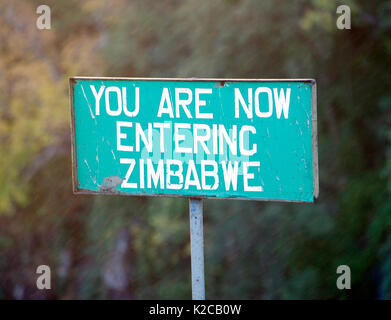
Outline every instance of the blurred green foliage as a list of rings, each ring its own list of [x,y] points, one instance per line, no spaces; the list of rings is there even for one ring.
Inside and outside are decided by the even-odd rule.
[[[141,299],[168,298],[187,299],[191,297],[188,204],[185,199],[74,196],[71,191],[71,166],[67,78],[76,75],[103,76],[127,76],[271,78],[316,78],[318,86],[320,201],[313,205],[215,200],[205,200],[205,250],[207,298],[236,299],[310,299],[391,298],[391,72],[391,1],[344,0],[352,9],[352,30],[338,30],[335,25],[337,7],[342,2],[331,0],[218,0],[201,2],[197,0],[128,0],[99,1],[51,0],[47,2],[52,12],[52,30],[39,31],[35,27],[37,1],[3,0],[0,7],[0,298],[72,298],[99,299],[108,298]],[[36,291],[36,267],[41,264],[51,265],[54,290]],[[352,274],[352,290],[339,291],[336,286],[337,265],[349,264]]]

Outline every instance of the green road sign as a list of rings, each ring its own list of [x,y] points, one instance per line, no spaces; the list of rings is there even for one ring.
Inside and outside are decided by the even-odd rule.
[[[173,196],[313,202],[318,196],[317,132],[316,109],[316,85],[314,80],[293,79],[289,80],[165,79],[117,78],[98,78],[76,77],[70,79],[70,92],[72,119],[73,183],[74,193],[120,194],[124,195]]]

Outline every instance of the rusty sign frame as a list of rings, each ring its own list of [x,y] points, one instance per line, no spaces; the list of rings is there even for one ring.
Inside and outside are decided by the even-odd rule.
[[[163,197],[178,198],[207,199],[249,200],[258,201],[284,202],[303,203],[316,203],[319,196],[319,176],[318,153],[317,113],[317,89],[316,80],[311,78],[275,79],[249,79],[245,78],[241,79],[237,78],[156,78],[134,77],[100,77],[78,76],[69,77],[69,94],[71,121],[70,123],[71,133],[71,146],[72,168],[72,178],[73,194],[80,194],[111,195],[134,196]],[[78,182],[76,152],[75,122],[74,105],[74,86],[78,80],[100,80],[123,81],[178,81],[191,82],[195,81],[204,82],[218,82],[222,83],[229,82],[303,82],[311,84],[311,116],[312,138],[312,157],[313,179],[313,201],[288,200],[272,199],[251,199],[239,197],[196,196],[165,194],[149,194],[135,195],[109,191],[94,191],[78,188]]]

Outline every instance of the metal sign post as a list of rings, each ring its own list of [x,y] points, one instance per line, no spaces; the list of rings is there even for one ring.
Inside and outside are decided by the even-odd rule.
[[[70,82],[71,124],[72,134],[73,190],[75,194],[95,194],[141,196],[189,197],[192,287],[193,300],[205,300],[203,217],[203,198],[301,202],[314,203],[319,196],[316,91],[316,82],[312,79],[215,79],[71,77]]]
[[[192,300],[205,300],[205,290],[204,267],[204,249],[203,226],[203,204],[201,199],[194,199],[190,198],[189,201],[190,230],[191,250],[191,262],[192,284]]]

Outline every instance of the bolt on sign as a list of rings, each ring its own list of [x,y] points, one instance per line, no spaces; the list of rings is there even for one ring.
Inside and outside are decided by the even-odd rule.
[[[279,80],[205,79],[102,78],[72,77],[70,81],[70,94],[72,121],[73,181],[74,193],[83,193],[158,196],[178,196],[198,198],[224,198],[308,202],[313,202],[318,196],[317,122],[316,113],[316,84],[314,80],[306,79]]]

